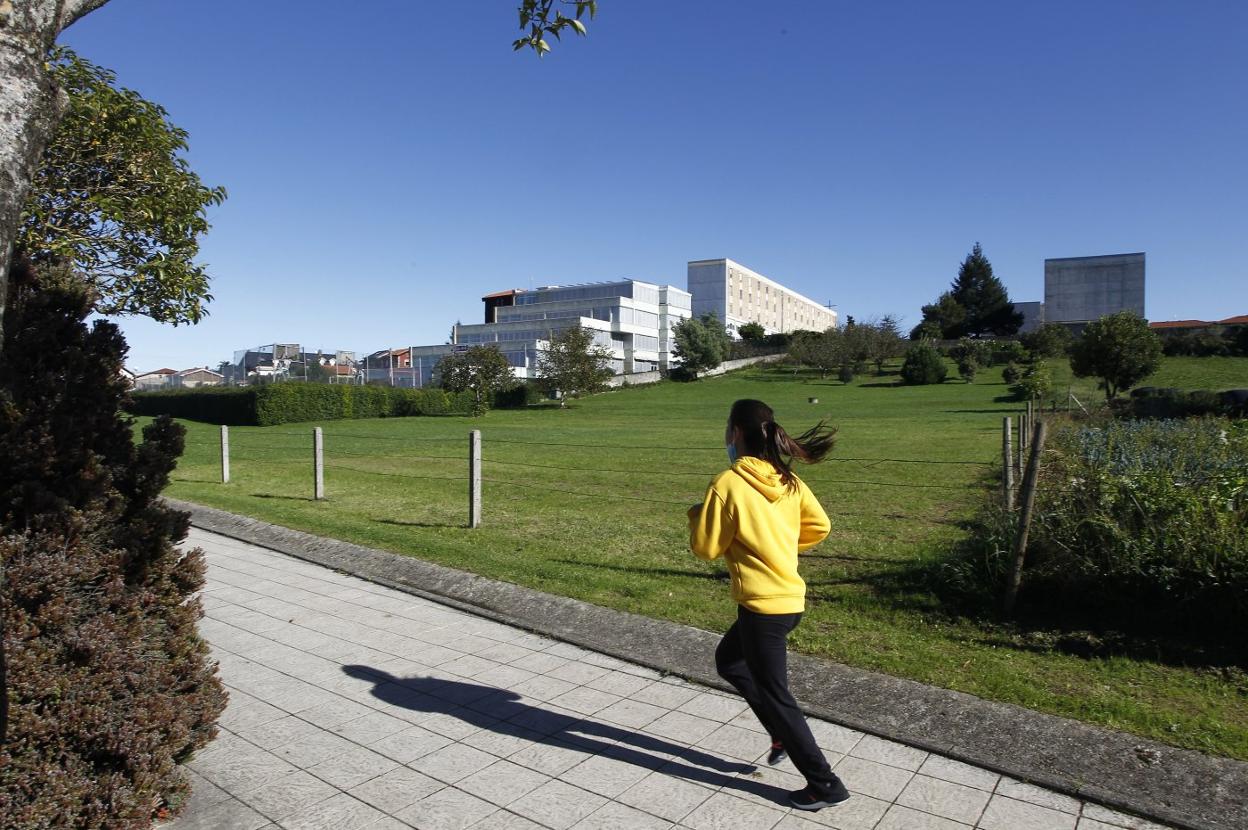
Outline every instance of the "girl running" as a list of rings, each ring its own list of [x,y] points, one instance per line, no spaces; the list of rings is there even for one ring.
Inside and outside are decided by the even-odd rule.
[[[738,606],[738,616],[716,649],[717,672],[737,689],[772,738],[768,764],[777,764],[787,755],[808,782],[806,788],[788,794],[791,806],[804,810],[816,810],[844,803],[850,796],[840,778],[832,771],[787,685],[786,637],[798,624],[804,610],[805,584],[798,573],[798,553],[819,544],[831,530],[826,513],[803,481],[790,468],[794,459],[813,464],[823,459],[834,445],[834,431],[821,422],[794,440],[775,422],[773,410],[761,401],[745,399],[733,403],[725,432],[725,444],[731,467],[714,478],[702,502],[688,511],[692,552],[705,561],[723,557],[731,577],[732,595]]]

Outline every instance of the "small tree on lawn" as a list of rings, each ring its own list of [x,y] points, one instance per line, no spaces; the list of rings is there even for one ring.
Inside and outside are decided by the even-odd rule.
[[[938,349],[926,341],[912,345],[907,351],[901,372],[903,382],[909,385],[941,384],[947,376],[947,367]]]
[[[1149,328],[1147,321],[1130,311],[1123,311],[1110,315],[1106,315],[1088,325],[1081,336],[1071,347],[1070,365],[1076,377],[1095,377],[1099,379],[1099,387],[1104,389],[1108,400],[1112,401],[1120,393],[1125,391],[1154,373],[1160,365],[1162,357],[1162,345],[1156,333]]]
[[[1043,398],[1051,392],[1053,385],[1053,379],[1047,364],[1044,360],[1035,360],[1023,370],[1015,386],[1015,390],[1019,396],[1025,400],[1038,400]]]
[[[612,356],[608,349],[594,343],[592,331],[577,325],[550,335],[548,348],[538,355],[537,373],[544,388],[552,392],[560,392],[560,406],[566,405],[567,398],[596,393],[606,388],[606,382],[614,375],[610,367]]]
[[[969,338],[963,338],[949,350],[949,356],[956,363],[961,377],[968,383],[973,382],[978,370],[991,362],[991,345],[987,342],[973,340]]]
[[[885,315],[877,321],[870,323],[871,336],[869,340],[869,360],[875,364],[877,375],[883,373],[883,366],[886,361],[900,356],[904,353],[904,342],[897,319],[892,315]]]
[[[732,342],[723,323],[712,312],[697,318],[689,318],[678,324],[673,330],[675,343],[672,354],[679,359],[682,369],[694,376],[716,368],[723,362]]]
[[[506,358],[494,344],[475,346],[463,352],[455,353],[443,357],[437,365],[442,388],[455,393],[469,391],[473,393],[473,415],[480,416],[487,410],[494,393],[514,383],[514,375]]]

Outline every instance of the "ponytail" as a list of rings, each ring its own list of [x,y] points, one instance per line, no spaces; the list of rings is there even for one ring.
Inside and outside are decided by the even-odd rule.
[[[734,403],[729,416],[729,426],[740,428],[747,453],[768,461],[777,469],[784,484],[790,488],[797,485],[791,466],[793,460],[809,463],[817,463],[823,460],[834,447],[836,429],[822,420],[796,438],[791,437],[774,419],[774,412],[763,402],[744,398]]]

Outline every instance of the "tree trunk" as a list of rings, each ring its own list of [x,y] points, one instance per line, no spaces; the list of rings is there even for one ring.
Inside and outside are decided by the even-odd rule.
[[[0,351],[3,347],[4,312],[8,294],[9,271],[13,246],[36,166],[67,101],[55,86],[46,68],[47,55],[60,31],[91,11],[105,4],[105,0],[0,0]]]
[[[37,164],[61,111],[57,91],[44,68],[45,50],[12,32],[0,30],[0,128],[0,349],[3,349],[3,324],[8,292],[8,276],[13,246],[18,229],[20,218]]]

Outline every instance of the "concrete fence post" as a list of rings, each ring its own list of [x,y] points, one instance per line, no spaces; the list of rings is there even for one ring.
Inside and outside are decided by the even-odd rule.
[[[1014,463],[1012,441],[1012,417],[1004,417],[1003,422],[1003,497],[1006,510],[1011,512],[1014,508],[1014,477],[1013,473]]]
[[[229,434],[228,426],[221,424],[220,431],[221,484],[228,484],[230,479]]]
[[[472,430],[469,434],[469,513],[468,528],[478,528],[481,524],[482,503],[481,492],[481,434],[479,430]]]
[[[322,428],[316,426],[313,430],[314,458],[314,500],[324,500],[324,480],[323,435]]]
[[[1015,456],[1015,468],[1014,477],[1016,481],[1021,480],[1023,474],[1025,449],[1024,434],[1025,426],[1024,417],[1021,413],[1018,417],[1018,428]]]

